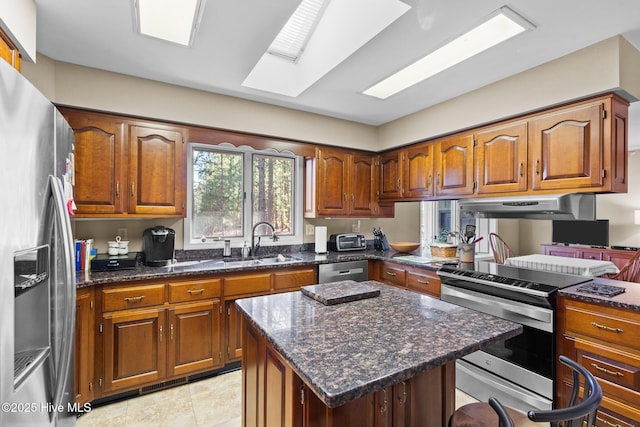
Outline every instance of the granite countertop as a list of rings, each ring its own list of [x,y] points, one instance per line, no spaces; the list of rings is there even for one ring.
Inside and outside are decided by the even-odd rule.
[[[491,344],[518,335],[522,329],[521,325],[374,281],[361,282],[380,291],[380,296],[336,305],[325,305],[298,292],[293,292],[242,299],[236,302],[241,312],[258,330],[272,347],[281,354],[293,369],[327,406],[336,407],[454,360]]]
[[[365,251],[341,252],[331,252],[321,255],[309,252],[284,253],[287,255],[299,258],[299,261],[281,264],[277,263],[266,265],[236,266],[231,267],[204,263],[200,265],[191,265],[183,267],[148,267],[140,264],[133,269],[101,272],[89,272],[81,271],[76,273],[76,287],[85,287],[100,284],[106,284],[153,279],[175,278],[195,276],[210,273],[220,273],[271,269],[275,268],[292,267],[350,261],[374,259],[389,260],[402,264],[419,267],[436,271],[441,265],[437,262],[425,262],[427,259],[393,251],[382,251],[367,250]],[[218,256],[217,261],[221,261],[224,259]]]
[[[626,309],[640,312],[640,283],[620,281],[603,278],[594,278],[593,283],[597,285],[611,286],[624,288],[625,292],[615,296],[610,297],[589,293],[579,291],[580,285],[569,287],[559,291],[560,295],[587,302],[595,303],[613,307]]]

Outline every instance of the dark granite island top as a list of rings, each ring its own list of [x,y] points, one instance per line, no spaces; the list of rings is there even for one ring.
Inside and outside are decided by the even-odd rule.
[[[289,365],[293,370],[327,407],[334,408],[389,386],[403,382],[426,371],[440,367],[474,351],[521,333],[521,325],[454,305],[426,296],[373,281],[361,282],[380,291],[380,296],[334,305],[325,305],[298,292],[294,292],[242,299],[236,302],[244,318]]]

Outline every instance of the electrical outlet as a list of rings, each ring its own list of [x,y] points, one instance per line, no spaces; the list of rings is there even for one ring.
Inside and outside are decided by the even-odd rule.
[[[117,235],[119,235],[123,241],[127,241],[128,239],[128,232],[127,228],[118,228],[117,231]]]
[[[315,229],[314,225],[312,224],[306,224],[305,227],[305,234],[308,235],[314,235]]]

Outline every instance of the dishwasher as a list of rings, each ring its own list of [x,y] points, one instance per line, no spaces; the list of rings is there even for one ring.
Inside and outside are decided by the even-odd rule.
[[[323,264],[319,264],[318,269],[318,283],[326,283],[345,280],[351,280],[359,282],[368,280],[368,260],[361,260],[359,261],[349,261]]]

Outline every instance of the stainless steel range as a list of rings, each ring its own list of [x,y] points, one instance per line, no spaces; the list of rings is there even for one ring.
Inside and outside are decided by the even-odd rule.
[[[592,280],[588,277],[578,276],[527,269],[479,261],[470,269],[445,264],[438,272],[442,282],[441,291],[442,300],[494,315],[523,325],[523,334],[464,357],[457,362],[456,384],[458,388],[484,402],[490,397],[495,397],[505,404],[522,410],[537,409],[551,409],[553,405],[554,376],[556,356],[554,311],[557,290]]]

